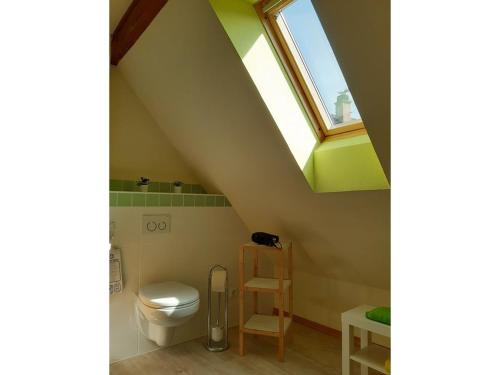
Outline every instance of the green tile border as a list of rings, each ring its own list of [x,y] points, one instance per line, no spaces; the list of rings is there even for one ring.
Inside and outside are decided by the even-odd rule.
[[[206,195],[200,194],[196,195],[195,194],[194,199],[195,207],[205,207],[206,205]]]
[[[223,196],[216,196],[215,205],[215,206],[220,207],[224,207],[225,199],[225,197]]]
[[[159,206],[160,194],[144,194],[146,195],[146,199],[145,204],[146,202],[146,207],[150,207]]]
[[[211,207],[215,206],[215,199],[216,197],[212,195],[208,195],[206,198],[206,205],[207,207]]]
[[[133,180],[125,180],[109,179],[109,190],[116,192],[132,191],[136,192],[141,191],[137,185],[137,181]],[[148,192],[154,192],[169,193],[173,192],[173,182],[161,181],[150,181],[148,188]],[[182,191],[183,194],[208,194],[201,184],[187,184],[183,184]]]
[[[132,194],[130,193],[117,193],[117,197],[116,206],[121,207],[128,207],[132,205]]]
[[[198,194],[186,194],[139,192],[117,192],[109,191],[109,203],[110,207],[230,207],[232,206],[229,200],[224,195]]]
[[[183,195],[183,203],[184,207],[194,207],[195,205],[195,196],[193,195]]]
[[[158,194],[159,196],[159,206],[164,207],[171,207],[172,205],[172,195],[170,194]]]
[[[138,187],[134,181],[118,180],[110,180],[109,203],[109,207],[213,207],[232,207],[231,203],[224,195],[216,194],[207,194],[202,185],[187,184],[183,185],[183,190],[190,191],[190,193],[185,192],[178,194],[172,192],[173,188],[172,183],[166,182],[151,182],[147,192],[140,192]]]
[[[174,194],[172,197],[172,207],[179,207],[183,206],[183,194]]]
[[[148,187],[148,192],[159,192],[160,190],[160,182],[150,182],[149,186]]]
[[[132,206],[137,207],[145,207],[146,205],[146,194],[144,193],[134,193],[132,199]]]
[[[172,192],[172,183],[166,182],[160,182],[160,192]]]
[[[110,207],[115,207],[117,204],[117,199],[118,193],[110,192],[109,195],[109,201]]]

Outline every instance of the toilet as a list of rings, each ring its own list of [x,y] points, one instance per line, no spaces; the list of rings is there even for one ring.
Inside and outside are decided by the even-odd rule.
[[[158,346],[163,347],[169,345],[174,335],[175,328],[185,323],[195,315],[199,308],[199,294],[198,290],[188,285],[179,282],[171,281],[164,282],[146,285],[140,289],[136,302],[136,318],[138,326],[143,335],[150,340],[154,341]]]

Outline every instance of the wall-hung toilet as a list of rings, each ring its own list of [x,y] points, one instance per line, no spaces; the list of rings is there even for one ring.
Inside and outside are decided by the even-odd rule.
[[[167,346],[170,342],[174,334],[175,328],[185,323],[196,314],[199,308],[199,294],[198,290],[185,284],[173,281],[165,282],[147,285],[141,288],[136,303],[136,313],[137,323],[144,336],[153,341],[159,346]]]

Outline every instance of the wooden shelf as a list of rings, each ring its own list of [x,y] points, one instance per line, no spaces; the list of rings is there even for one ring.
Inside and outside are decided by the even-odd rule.
[[[260,334],[255,331],[259,331],[262,334],[270,333],[279,334],[279,317],[273,315],[255,314],[244,324],[244,330],[252,332],[247,333],[253,333]],[[292,321],[290,317],[284,317],[284,332],[286,333]]]
[[[248,249],[255,248],[259,250],[267,250],[274,251],[289,250],[291,247],[291,243],[292,242],[289,241],[285,242],[281,242],[282,248],[279,248],[270,246],[262,245],[252,242],[247,243],[242,246]]]
[[[239,263],[240,278],[239,286],[239,354],[245,355],[245,334],[264,335],[278,338],[278,347],[277,356],[279,361],[284,361],[285,345],[284,337],[291,323],[293,314],[293,297],[292,246],[291,242],[284,242],[281,248],[264,246],[252,242],[240,246]],[[275,293],[275,301],[279,312],[278,316],[259,314],[258,304],[258,294],[266,292]],[[259,256],[260,252],[268,252],[276,263],[274,269],[274,277],[259,277]],[[245,322],[245,292],[253,294],[253,315]],[[252,253],[252,278],[245,282],[245,252]],[[285,294],[288,294],[288,313],[289,317],[285,317]],[[287,260],[287,265],[285,265],[285,256]],[[287,275],[285,280],[285,267]]]
[[[384,347],[379,345],[371,344],[366,347],[356,352],[350,356],[350,360],[351,359],[361,364],[369,367],[385,374],[390,374],[385,369],[385,361],[390,358],[390,349]]]
[[[254,277],[248,281],[244,284],[245,288],[245,291],[264,292],[279,292],[279,279]],[[283,290],[287,290],[291,284],[291,280],[284,279],[283,282]]]

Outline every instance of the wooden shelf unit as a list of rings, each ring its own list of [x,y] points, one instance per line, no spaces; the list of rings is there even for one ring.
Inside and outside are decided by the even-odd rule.
[[[244,335],[249,334],[269,336],[278,338],[278,349],[277,356],[280,361],[284,361],[284,337],[291,323],[291,317],[293,313],[293,289],[292,274],[293,270],[292,249],[292,244],[289,242],[283,244],[282,248],[270,247],[253,243],[249,243],[242,245],[240,249],[239,264],[240,279],[239,290],[239,354],[243,356],[245,354]],[[259,276],[259,252],[267,252],[276,258],[276,266],[277,278],[265,278]],[[273,293],[276,295],[278,304],[278,315],[267,315],[258,313],[258,293]],[[245,292],[253,293],[253,315],[245,323]],[[245,255],[248,251],[252,252],[253,257],[252,278],[245,281]],[[285,317],[285,293],[288,292],[288,308],[287,312],[289,317]],[[286,252],[287,265],[285,266],[285,254]],[[285,269],[286,267],[286,279],[285,276]]]

